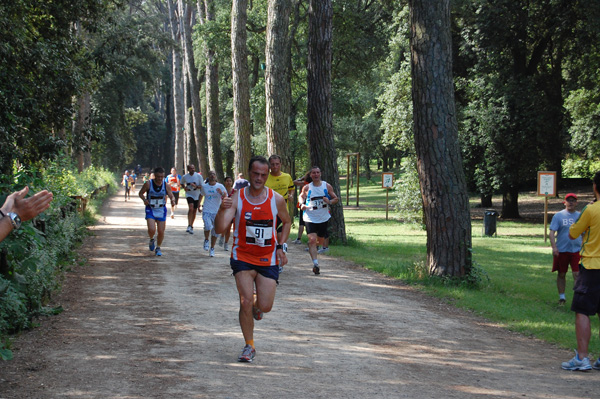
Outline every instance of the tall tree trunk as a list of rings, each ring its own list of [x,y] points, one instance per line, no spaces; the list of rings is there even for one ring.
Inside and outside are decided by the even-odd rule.
[[[334,141],[332,125],[331,71],[332,61],[332,23],[333,13],[332,0],[310,0],[309,7],[307,81],[307,132],[311,164],[321,168],[323,180],[331,184],[336,194],[340,197],[339,173],[337,167],[337,154]],[[336,205],[332,206],[330,223],[331,237],[334,241],[339,240],[343,243],[347,242],[343,212],[341,200]]]
[[[191,107],[191,111],[193,130],[193,137],[190,139],[194,141],[195,146],[190,145],[190,148],[195,147],[196,151],[195,156],[190,155],[190,159],[197,159],[199,170],[208,170],[207,140],[205,131],[202,125],[202,107],[200,99],[200,84],[198,80],[198,72],[195,63],[192,38],[192,21],[193,7],[186,4],[184,0],[178,0],[178,6],[181,14],[184,16],[182,20],[183,30],[183,44],[187,77],[190,87]]]
[[[219,109],[219,64],[217,59],[215,50],[211,48],[205,48],[206,62],[206,76],[205,80],[206,100],[206,111],[209,167],[216,172],[219,182],[224,180],[223,166],[220,142],[221,130],[220,132]],[[214,0],[205,0],[205,21],[210,21],[214,20]]]
[[[289,19],[291,8],[291,0],[268,0],[268,10],[265,57],[266,61],[265,80],[266,104],[266,122],[267,150],[269,155],[278,154],[282,159],[282,170],[289,172],[291,168],[292,158],[291,160],[289,130],[290,102],[291,86],[288,60],[290,52],[288,31],[289,27]]]
[[[236,177],[238,173],[247,174],[248,165],[251,157],[251,134],[252,132],[250,118],[250,98],[249,85],[246,23],[247,21],[247,0],[232,1],[231,24],[232,71],[233,99],[234,131],[235,144],[234,145],[234,172]]]
[[[503,191],[501,218],[520,218],[518,207],[518,194],[519,192],[518,187],[509,187]]]
[[[452,72],[452,59],[449,0],[431,2],[426,0],[410,0],[411,29],[410,42],[411,48],[414,133],[419,175],[427,233],[427,264],[431,275],[463,276],[469,272],[472,264],[471,255],[471,225],[469,201],[458,141],[458,131],[456,118]]]
[[[183,79],[182,62],[180,50],[176,45],[172,51],[172,72],[174,120],[175,139],[174,146],[174,166],[179,170],[185,171],[184,144],[185,113],[184,108]],[[167,0],[170,19],[171,35],[174,43],[181,43],[180,37],[181,33],[180,24],[180,20],[175,6],[172,0]]]

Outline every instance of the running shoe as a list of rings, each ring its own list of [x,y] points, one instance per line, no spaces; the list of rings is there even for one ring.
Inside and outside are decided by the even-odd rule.
[[[596,370],[600,370],[600,359],[599,357],[593,365],[592,368]]]
[[[154,239],[150,239],[149,244],[149,250],[152,251],[154,250],[156,246],[155,243],[155,239],[153,238]]]
[[[226,241],[223,246],[224,250],[224,251],[228,251],[229,247],[228,248],[228,244]]]
[[[567,362],[563,362],[561,366],[563,370],[578,371],[588,371],[592,369],[590,362],[588,357],[582,359],[578,359],[578,354],[575,350],[576,355],[572,359]]]
[[[155,255],[158,256],[162,256],[162,252],[160,247],[156,247],[155,251]]]
[[[215,252],[214,248],[210,248],[209,255],[210,257],[214,257],[215,256]]]
[[[188,226],[186,230],[186,233],[190,233],[190,230],[191,226]]]
[[[205,239],[204,242],[203,249],[206,251],[210,250],[209,249],[209,240]]]
[[[320,254],[327,253],[329,252],[329,248],[328,247],[324,247],[320,249],[317,252]]]
[[[315,275],[319,275],[320,273],[320,267],[318,265],[314,265],[312,270]]]
[[[302,243],[301,239],[297,238],[299,239],[297,239],[291,242],[294,244],[300,244]]]
[[[250,346],[251,345],[247,345],[243,348],[242,352],[238,358],[239,363],[240,362],[246,362],[250,363],[252,362],[254,358],[256,353],[255,349]]]
[[[174,219],[174,214],[172,214],[170,215],[171,219]]]
[[[253,307],[252,311],[253,315],[253,318],[258,321],[261,320],[262,320],[264,313],[258,307],[254,306]]]
[[[188,230],[189,234],[194,234],[193,229],[193,227],[191,226],[189,226],[189,232]]]
[[[218,241],[218,245],[221,246],[225,245],[224,244],[224,236],[221,235]]]

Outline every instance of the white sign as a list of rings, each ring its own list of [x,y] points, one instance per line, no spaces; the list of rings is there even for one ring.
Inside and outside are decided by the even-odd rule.
[[[393,186],[393,173],[382,173],[382,188],[392,188]]]
[[[538,174],[538,195],[543,196],[556,196],[556,172],[540,171]]]

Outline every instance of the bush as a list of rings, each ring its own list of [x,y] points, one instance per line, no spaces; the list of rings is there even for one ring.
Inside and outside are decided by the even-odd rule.
[[[33,318],[42,313],[53,292],[59,288],[65,267],[73,258],[73,250],[86,234],[86,217],[79,213],[72,197],[77,196],[89,197],[101,188],[109,187],[118,188],[114,175],[106,170],[92,167],[79,175],[71,165],[64,161],[57,161],[40,170],[19,170],[12,176],[0,176],[0,202],[4,202],[6,195],[28,184],[31,194],[46,188],[53,192],[54,198],[50,208],[30,222],[25,222],[19,230],[15,231],[0,243],[0,358],[10,358],[10,352],[6,348],[8,334],[32,327]]]
[[[593,178],[594,174],[600,169],[600,161],[597,161],[588,159],[584,159],[577,157],[571,157],[562,161],[562,171],[563,177],[568,178]]]
[[[398,213],[399,219],[407,223],[423,224],[423,207],[419,181],[415,162],[409,162],[408,165],[410,165],[404,172],[401,179],[398,179],[394,185],[394,191],[395,197],[390,203]]]

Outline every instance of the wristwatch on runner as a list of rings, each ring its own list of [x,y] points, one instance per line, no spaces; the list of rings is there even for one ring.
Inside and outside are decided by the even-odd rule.
[[[280,244],[276,245],[276,249],[280,249],[283,250],[284,253],[287,253],[287,249],[288,249],[287,243],[282,243],[284,244]]]

